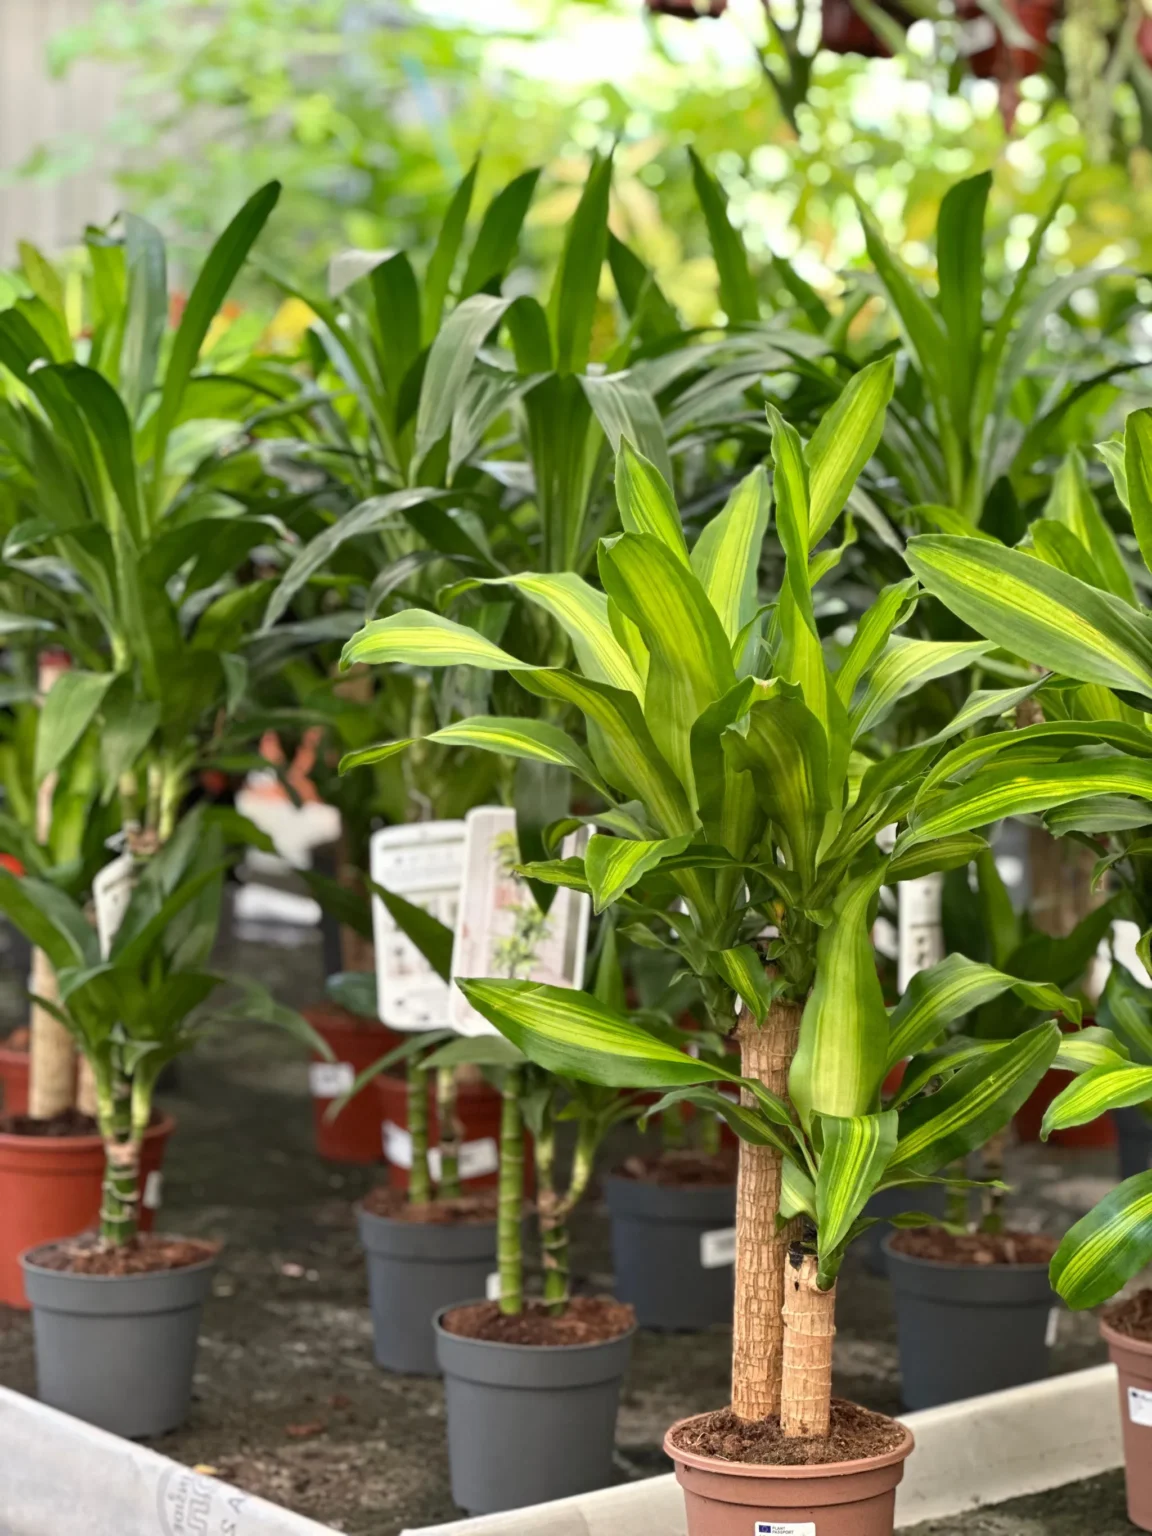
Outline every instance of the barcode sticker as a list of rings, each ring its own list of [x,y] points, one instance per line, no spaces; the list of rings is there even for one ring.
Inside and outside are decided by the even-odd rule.
[[[816,1536],[816,1524],[812,1522],[791,1522],[787,1523],[756,1521],[754,1536]]]
[[[411,1169],[413,1156],[411,1135],[407,1130],[390,1121],[385,1121],[382,1128],[382,1137],[383,1149],[386,1160],[394,1166],[403,1169]]]
[[[143,1206],[151,1212],[159,1209],[162,1201],[163,1175],[160,1170],[151,1170],[146,1177],[142,1200]]]
[[[723,1267],[734,1264],[735,1256],[736,1231],[734,1227],[702,1233],[700,1239],[700,1263],[702,1268],[711,1269]]]
[[[1058,1339],[1060,1316],[1060,1309],[1054,1306],[1049,1310],[1046,1329],[1045,1344],[1048,1349],[1054,1347]]]
[[[317,1062],[310,1065],[309,1073],[309,1083],[312,1096],[318,1099],[336,1099],[351,1089],[355,1080],[355,1074],[352,1064],[345,1062]]]
[[[467,1180],[480,1178],[496,1172],[499,1165],[498,1145],[494,1138],[488,1137],[462,1143],[459,1152],[459,1172],[461,1178]],[[384,1123],[382,1130],[383,1149],[387,1161],[397,1168],[410,1169],[413,1161],[412,1137],[408,1130],[389,1121]],[[428,1155],[429,1170],[433,1179],[438,1182],[441,1176],[441,1152],[439,1148],[431,1148]]]
[[[1143,1426],[1152,1427],[1152,1391],[1145,1390],[1138,1387],[1128,1386],[1128,1405],[1129,1417],[1132,1423]]]
[[[498,1271],[487,1274],[485,1294],[488,1301],[499,1301],[502,1293],[501,1280]]]

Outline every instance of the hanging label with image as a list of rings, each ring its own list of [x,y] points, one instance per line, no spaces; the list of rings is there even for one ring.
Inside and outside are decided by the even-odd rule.
[[[735,1260],[736,1242],[736,1227],[731,1227],[702,1233],[700,1239],[700,1264],[703,1269],[713,1269],[733,1265]]]
[[[346,1062],[314,1062],[309,1067],[309,1083],[311,1095],[318,1099],[335,1099],[348,1092],[354,1084],[355,1074],[353,1066]]]
[[[898,985],[901,992],[906,989],[913,976],[943,959],[942,908],[943,875],[932,874],[919,878],[900,882],[898,886]]]
[[[583,978],[590,908],[589,896],[566,887],[558,888],[548,913],[540,912],[527,882],[514,873],[520,861],[514,809],[482,806],[468,813],[459,921],[456,930],[451,969],[453,977],[524,979],[556,986],[580,988]],[[448,1023],[463,1035],[497,1034],[490,1022],[472,1008],[461,991],[453,985]],[[571,857],[582,853],[589,836],[587,827],[564,840],[558,856]]]
[[[812,1522],[776,1522],[756,1521],[754,1529],[754,1536],[816,1536],[816,1524]]]
[[[1152,1427],[1152,1391],[1130,1386],[1127,1391],[1129,1419],[1133,1423],[1141,1426]]]
[[[106,960],[129,903],[135,883],[135,862],[130,853],[123,853],[103,867],[93,878],[92,889],[98,939],[101,958]]]
[[[465,823],[459,820],[417,823],[382,828],[370,838],[370,872],[373,883],[423,909],[455,933],[463,863]],[[444,1027],[448,1018],[449,986],[402,931],[378,895],[372,895],[372,911],[379,1017],[395,1030],[416,1031]]]
[[[462,1143],[459,1152],[459,1176],[465,1180],[480,1178],[496,1172],[499,1164],[498,1147],[495,1138],[488,1137]],[[407,1129],[389,1121],[384,1123],[382,1134],[383,1149],[386,1160],[395,1167],[410,1171],[413,1161],[413,1146],[411,1134]],[[441,1175],[441,1151],[439,1147],[429,1149],[428,1158],[429,1171],[433,1180],[439,1182]]]

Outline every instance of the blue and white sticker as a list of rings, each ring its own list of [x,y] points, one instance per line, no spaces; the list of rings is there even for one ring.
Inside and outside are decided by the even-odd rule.
[[[816,1526],[814,1522],[790,1522],[782,1523],[778,1522],[756,1521],[754,1536],[816,1536]]]
[[[1129,1418],[1132,1423],[1142,1426],[1152,1427],[1152,1392],[1129,1385],[1127,1390]]]

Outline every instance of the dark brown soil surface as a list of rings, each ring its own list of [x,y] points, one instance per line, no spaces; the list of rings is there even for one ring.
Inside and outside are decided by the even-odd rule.
[[[98,1134],[98,1127],[94,1118],[72,1108],[46,1119],[35,1118],[28,1114],[14,1115],[0,1115],[0,1134],[47,1138],[91,1137]]]
[[[740,1464],[766,1466],[816,1466],[883,1456],[898,1447],[904,1438],[904,1428],[894,1419],[835,1397],[832,1404],[831,1426],[828,1438],[784,1438],[778,1417],[757,1421],[740,1420],[728,1409],[696,1417],[680,1427],[672,1438],[677,1449]]]
[[[417,1224],[438,1225],[469,1225],[491,1223],[497,1218],[497,1191],[489,1191],[452,1200],[437,1200],[429,1203],[413,1204],[408,1202],[406,1191],[398,1190],[386,1185],[380,1185],[369,1191],[361,1203],[366,1211],[378,1217]]]
[[[459,1308],[444,1315],[443,1327],[451,1334],[481,1341],[541,1347],[572,1347],[605,1342],[620,1337],[636,1324],[632,1307],[607,1298],[575,1297],[561,1317],[550,1316],[541,1304],[529,1302],[520,1315],[503,1315],[496,1302],[478,1303]]]
[[[709,1155],[689,1149],[671,1149],[655,1157],[634,1156],[625,1160],[616,1171],[618,1176],[649,1184],[675,1188],[720,1187],[735,1184],[737,1171],[737,1151]]]
[[[1141,1341],[1152,1342],[1152,1289],[1143,1289],[1128,1299],[1106,1309],[1102,1315],[1104,1322],[1116,1332]]]
[[[913,1258],[953,1264],[970,1264],[975,1266],[1048,1264],[1059,1246],[1059,1239],[1035,1233],[1006,1232],[997,1234],[970,1233],[955,1235],[937,1227],[898,1232],[890,1244],[894,1250]]]
[[[196,1240],[189,1240],[163,1234],[141,1234],[132,1244],[121,1246],[105,1246],[95,1237],[75,1238],[38,1252],[35,1262],[41,1267],[55,1271],[102,1276],[127,1276],[178,1269],[201,1263],[217,1255],[220,1245]]]

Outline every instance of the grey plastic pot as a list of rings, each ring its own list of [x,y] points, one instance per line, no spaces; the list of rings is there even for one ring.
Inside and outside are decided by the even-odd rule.
[[[862,1213],[865,1217],[878,1218],[876,1225],[866,1230],[859,1241],[865,1267],[874,1274],[885,1275],[889,1272],[883,1246],[885,1239],[892,1233],[891,1218],[909,1211],[922,1211],[934,1216],[943,1217],[945,1209],[945,1192],[942,1186],[929,1185],[916,1188],[898,1187],[882,1191],[871,1196]]]
[[[616,1297],[634,1307],[639,1327],[668,1330],[697,1330],[732,1321],[734,1295],[734,1269],[730,1256],[725,1263],[719,1249],[735,1221],[735,1185],[675,1188],[612,1175],[604,1180],[604,1192],[610,1214]]]
[[[1152,1120],[1138,1105],[1111,1111],[1117,1131],[1120,1178],[1123,1180],[1152,1169]]]
[[[436,1347],[445,1385],[449,1458],[453,1501],[470,1515],[493,1513],[558,1499],[604,1487],[612,1481],[615,1424],[621,1385],[628,1363],[635,1329],[607,1342],[569,1347],[539,1347],[474,1340],[448,1333],[441,1324],[448,1307],[435,1320]]]
[[[1048,1375],[1047,1321],[1056,1298],[1050,1287],[1047,1264],[989,1265],[946,1263],[916,1258],[893,1251],[891,1235],[883,1244],[893,1288],[902,1381],[901,1401],[908,1409],[922,1409],[1042,1379]]]
[[[88,1275],[48,1269],[35,1261],[48,1250],[42,1247],[21,1255],[25,1287],[32,1310],[39,1399],[47,1404],[125,1438],[153,1437],[178,1428],[186,1418],[190,1402],[203,1303],[209,1293],[216,1257],[181,1268],[127,1276]]]
[[[380,1366],[402,1374],[433,1375],[439,1373],[432,1319],[440,1310],[485,1293],[487,1278],[496,1266],[496,1223],[423,1224],[379,1217],[357,1206],[359,1234],[366,1253],[375,1358]]]

